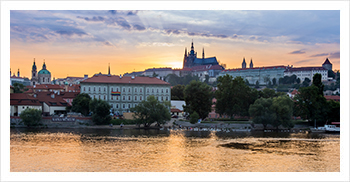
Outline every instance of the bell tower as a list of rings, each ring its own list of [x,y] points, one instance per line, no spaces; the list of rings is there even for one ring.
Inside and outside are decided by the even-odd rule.
[[[35,62],[35,57],[34,59],[32,69],[32,73],[31,84],[34,85],[38,83],[38,81],[37,68]]]

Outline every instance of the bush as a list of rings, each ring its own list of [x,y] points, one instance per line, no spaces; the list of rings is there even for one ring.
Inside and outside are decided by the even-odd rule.
[[[193,124],[197,123],[199,118],[199,116],[197,112],[195,110],[190,116],[190,123]]]
[[[42,125],[41,120],[42,119],[41,115],[41,111],[36,109],[28,108],[27,108],[20,114],[20,118],[21,118],[23,123],[28,126],[35,126]]]

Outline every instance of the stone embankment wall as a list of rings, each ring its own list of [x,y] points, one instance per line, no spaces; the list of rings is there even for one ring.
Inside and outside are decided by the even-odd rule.
[[[85,126],[89,126],[93,125],[93,123],[91,117],[42,117],[42,119],[41,121],[43,125],[49,127],[49,128],[53,127],[55,128],[60,127],[64,128],[65,127],[74,127]],[[10,120],[11,126],[16,127],[22,127],[26,126],[22,123],[22,119],[20,117],[12,116],[11,115]]]

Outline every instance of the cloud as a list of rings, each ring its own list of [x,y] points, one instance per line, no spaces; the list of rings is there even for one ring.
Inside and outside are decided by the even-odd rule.
[[[327,53],[323,53],[319,54],[312,55],[309,57],[322,57],[330,55]]]
[[[101,22],[105,20],[106,19],[101,16],[95,16],[92,18],[85,17],[77,16],[77,18],[83,19],[87,21],[97,22]]]
[[[137,10],[135,11],[129,11],[127,14],[127,16],[137,15],[138,11]]]
[[[57,34],[70,36],[77,35],[79,36],[86,35],[88,34],[80,30],[58,30],[54,32],[58,33]]]
[[[296,51],[291,52],[288,54],[304,54],[306,52],[302,50],[298,50]]]
[[[141,31],[147,29],[143,26],[139,25],[133,25],[133,29],[136,30],[137,30]]]
[[[105,41],[103,44],[107,46],[113,46],[109,41]]]
[[[109,10],[108,13],[110,13],[114,15],[118,12],[115,10]]]
[[[330,53],[330,57],[328,58],[340,58],[340,52],[332,52],[334,53]]]
[[[305,60],[301,60],[296,62],[294,62],[298,64],[305,63],[312,62],[312,59],[309,59]]]

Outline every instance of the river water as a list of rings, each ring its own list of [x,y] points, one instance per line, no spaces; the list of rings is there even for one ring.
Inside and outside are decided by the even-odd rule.
[[[30,130],[23,128],[12,128],[10,136],[10,172],[17,172],[340,172],[340,135],[293,133],[234,132],[184,131],[139,130],[133,129],[126,130],[110,129],[50,129]]]

